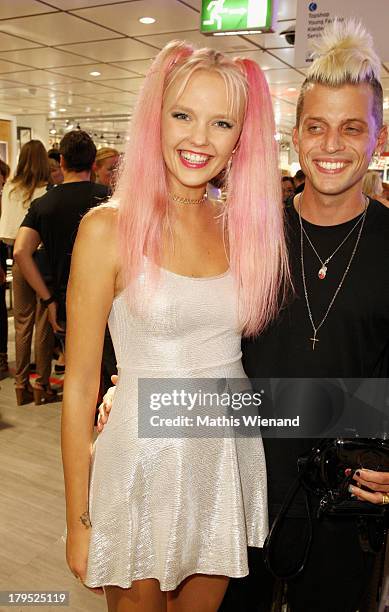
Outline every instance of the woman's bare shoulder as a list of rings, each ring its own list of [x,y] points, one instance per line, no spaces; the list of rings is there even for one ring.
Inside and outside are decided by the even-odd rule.
[[[109,201],[91,209],[85,214],[80,224],[80,233],[84,234],[87,233],[90,238],[103,239],[108,241],[111,238],[116,237],[118,222],[118,208],[114,202]]]

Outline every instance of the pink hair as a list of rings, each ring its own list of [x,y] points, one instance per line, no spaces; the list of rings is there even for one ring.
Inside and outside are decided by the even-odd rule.
[[[166,218],[168,195],[164,160],[161,151],[161,113],[165,91],[177,77],[186,76],[183,87],[195,70],[202,69],[215,71],[223,77],[231,107],[235,107],[237,95],[246,110],[244,124],[232,165],[230,185],[227,196],[226,215],[230,249],[230,266],[239,291],[240,317],[244,335],[252,335],[261,331],[277,313],[280,300],[280,290],[285,284],[288,273],[287,257],[283,231],[282,203],[274,122],[269,91],[263,74],[257,65],[249,60],[232,60],[210,49],[195,50],[185,42],[171,42],[158,54],[146,77],[130,128],[130,139],[114,197],[119,203],[119,225],[120,247],[125,281],[129,291],[130,303],[134,304],[135,284],[143,265],[144,254],[157,265],[160,261],[162,231]]]
[[[285,291],[285,283],[289,276],[287,251],[284,236],[284,226],[277,144],[275,138],[275,126],[271,99],[265,76],[256,63],[248,59],[239,60],[246,75],[248,86],[248,95],[245,120],[243,126],[238,147],[234,156],[227,197],[227,208],[230,251],[230,265],[233,276],[238,280],[240,311],[240,317],[245,335],[254,335],[263,329],[276,316]]]

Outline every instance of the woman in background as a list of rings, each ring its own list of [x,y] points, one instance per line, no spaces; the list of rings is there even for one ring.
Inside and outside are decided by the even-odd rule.
[[[117,169],[120,153],[115,149],[107,147],[103,147],[97,151],[94,167],[96,182],[107,186],[112,190],[114,189],[115,175]]]
[[[13,281],[16,366],[15,379],[15,386],[17,405],[29,403],[34,399],[35,403],[39,404],[43,401],[53,401],[56,397],[55,392],[50,388],[49,379],[51,371],[51,362],[54,338],[52,330],[47,317],[47,311],[21,273],[15,262],[12,269]],[[38,140],[31,140],[22,147],[14,177],[4,187],[2,197],[2,213],[0,221],[0,239],[8,244],[13,245],[20,225],[25,216],[31,201],[45,194],[50,176],[50,169],[47,153],[42,143]],[[29,382],[29,369],[31,353],[31,348],[34,326],[35,324],[35,358],[38,375],[33,389]]]

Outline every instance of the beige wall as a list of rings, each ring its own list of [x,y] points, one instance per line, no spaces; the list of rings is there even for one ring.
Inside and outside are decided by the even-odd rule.
[[[0,119],[0,141],[4,141],[8,143],[8,159],[2,161],[6,161],[10,165],[12,160],[15,153],[13,149],[14,143],[13,145],[12,132],[12,124],[10,120]]]

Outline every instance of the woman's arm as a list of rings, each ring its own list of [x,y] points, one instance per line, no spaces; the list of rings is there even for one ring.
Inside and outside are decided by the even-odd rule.
[[[89,531],[86,518],[88,511],[88,495],[89,475],[94,418],[99,387],[102,352],[106,323],[115,292],[115,282],[117,273],[116,238],[116,212],[108,207],[91,211],[81,222],[73,252],[71,270],[67,293],[66,370],[62,419],[62,450],[65,484],[67,524],[68,529],[67,558],[72,572],[83,579],[85,577],[89,540]]]

